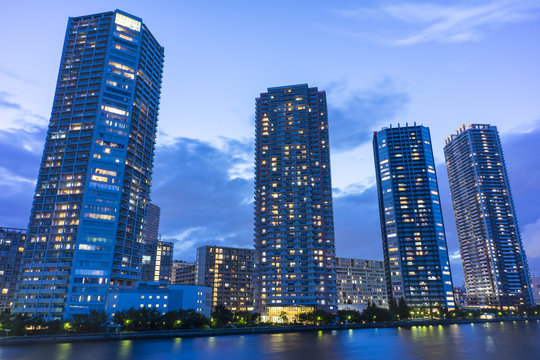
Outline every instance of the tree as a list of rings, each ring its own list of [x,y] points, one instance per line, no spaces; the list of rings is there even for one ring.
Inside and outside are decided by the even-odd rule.
[[[366,308],[361,314],[362,320],[366,321],[375,322],[380,322],[391,321],[392,317],[389,311],[386,309],[381,308],[374,304],[369,302]]]
[[[338,317],[341,322],[354,323],[358,323],[362,321],[361,314],[359,311],[355,310],[338,310]]]
[[[46,328],[45,333],[50,334],[57,334],[61,333],[64,328],[64,324],[61,320],[57,319],[53,320],[50,320],[45,323]]]
[[[260,314],[255,312],[245,311],[238,311],[234,313],[234,321],[235,325],[240,326],[247,326],[256,324],[260,319]]]
[[[6,311],[1,314],[0,319],[2,331],[10,335],[15,336],[26,335],[26,327],[31,321],[32,323],[32,318],[28,315],[23,314],[19,313],[15,314],[11,314],[10,312]]]
[[[71,324],[71,328],[76,332],[86,333],[99,332],[103,332],[107,326],[108,316],[106,312],[102,310],[90,310],[88,314],[77,314],[73,315]]]
[[[123,329],[127,331],[154,330],[164,329],[164,316],[156,309],[141,308],[139,309],[132,308],[116,312],[113,321],[122,326]]]
[[[399,317],[399,319],[404,320],[409,318],[410,316],[410,310],[408,306],[403,297],[400,297],[399,300],[397,308],[398,308],[397,314]]]
[[[393,319],[402,320],[401,315],[400,317],[398,305],[394,297],[391,294],[389,301],[389,312]]]
[[[303,313],[299,315],[299,320],[302,322],[306,322],[314,324],[328,324],[333,322],[335,317],[332,313],[322,310],[316,310],[307,313]]]
[[[188,328],[202,328],[210,323],[209,319],[205,316],[199,313],[192,309],[188,309],[190,310],[185,310],[187,316],[185,322],[185,327]]]
[[[232,322],[234,318],[234,315],[232,311],[228,309],[224,306],[224,305],[221,304],[217,305],[212,313],[212,318],[215,322],[215,326],[220,327],[222,327]]]

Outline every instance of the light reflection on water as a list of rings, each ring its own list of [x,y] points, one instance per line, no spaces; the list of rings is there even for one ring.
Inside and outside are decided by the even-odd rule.
[[[346,330],[342,331],[320,331],[307,333],[294,333],[186,338],[108,342],[7,346],[0,347],[0,359],[21,360],[37,359],[42,360],[98,360],[187,359],[193,360],[224,359],[246,360],[303,359],[317,360],[322,359],[450,359],[502,359],[507,360],[533,357],[540,353],[540,322],[535,321],[528,322],[454,325],[446,326],[418,326],[410,328]]]

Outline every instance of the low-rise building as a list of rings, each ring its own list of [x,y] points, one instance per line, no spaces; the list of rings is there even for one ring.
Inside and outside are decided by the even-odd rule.
[[[249,249],[214,246],[205,246],[197,248],[196,282],[200,285],[208,286],[212,288],[212,308],[218,305],[223,305],[233,311],[249,311],[253,310],[253,299],[252,282],[254,249]]]
[[[15,293],[18,279],[26,234],[26,230],[4,227],[0,227],[0,312],[11,308]]]
[[[174,260],[172,264],[170,278],[170,283],[174,285],[192,285],[196,284],[196,264],[179,260]]]
[[[338,289],[338,308],[341,309],[346,305],[362,305],[366,306],[370,302],[380,307],[388,307],[384,265],[383,261],[358,259],[336,257],[337,291]]]
[[[210,317],[211,311],[212,289],[210,287],[195,285],[170,285],[165,282],[141,282],[137,288],[131,289],[115,289],[110,291],[107,300],[107,313],[113,315],[118,311],[126,310],[132,308],[138,309],[143,308],[156,309],[164,313],[169,311],[193,309],[205,316]]]

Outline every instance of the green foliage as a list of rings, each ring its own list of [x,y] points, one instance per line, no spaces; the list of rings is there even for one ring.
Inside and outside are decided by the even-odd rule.
[[[356,310],[339,310],[338,313],[338,317],[341,322],[352,323],[359,323],[362,321],[362,317],[360,312]]]
[[[389,301],[389,311],[393,319],[400,320],[401,318],[401,314],[399,314],[399,308],[397,303],[394,297],[391,294]]]
[[[369,302],[366,308],[361,315],[362,320],[369,322],[381,322],[392,321],[393,318],[389,310],[379,307],[373,303]]]
[[[20,314],[12,314],[8,311],[0,313],[0,321],[3,333],[4,336],[6,332],[10,335],[14,335],[16,336],[25,334],[25,328],[27,324],[31,321],[31,317],[26,315]]]
[[[209,324],[209,319],[192,309],[186,310],[182,310],[171,311],[167,312],[163,317],[164,324],[164,328],[168,330],[177,329],[186,329],[201,328]]]
[[[39,334],[54,334],[61,333],[62,327],[62,322],[59,320],[46,321],[41,317],[18,313],[17,314],[13,314],[9,311],[0,312],[0,337],[7,334],[10,336],[17,336]]]
[[[236,326],[252,326],[258,323],[260,319],[260,314],[255,312],[245,311],[238,311],[234,313],[234,317],[233,321]]]
[[[93,333],[102,332],[106,329],[106,325],[108,320],[108,314],[104,311],[90,310],[89,314],[77,314],[73,315],[72,321],[67,323],[66,324],[65,328],[71,328],[74,332],[83,333]]]
[[[477,310],[458,309],[448,312],[447,317],[447,318],[456,319],[468,319],[479,318],[482,313],[492,313],[497,315],[497,316],[501,316],[505,314],[504,313],[496,309],[485,309],[481,311],[479,310]]]
[[[129,331],[162,330],[188,329],[201,328],[209,324],[208,318],[192,309],[186,310],[181,310],[169,311],[164,314],[155,309],[142,308],[138,309],[133,308],[126,310],[117,312],[114,317],[113,321],[121,326],[122,330]]]
[[[215,308],[211,316],[214,321],[212,325],[216,327],[221,327],[225,326],[230,323],[232,323],[234,319],[234,315],[232,311],[228,309],[224,306],[224,305],[220,304],[215,307]]]
[[[335,315],[329,312],[322,310],[313,310],[315,311],[300,314],[298,318],[301,322],[315,324],[329,324],[334,322]]]
[[[143,308],[137,309],[131,308],[126,310],[116,312],[113,321],[120,325],[123,330],[130,331],[153,330],[160,330],[163,326],[163,316],[157,309]]]
[[[398,320],[405,320],[410,318],[410,310],[406,302],[403,297],[400,297],[397,306],[397,311],[396,315]]]

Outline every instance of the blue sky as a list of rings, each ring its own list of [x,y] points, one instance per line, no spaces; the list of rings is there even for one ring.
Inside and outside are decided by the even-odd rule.
[[[0,226],[26,227],[54,91],[67,17],[120,9],[141,17],[165,49],[166,55],[152,198],[162,209],[162,238],[176,241],[175,257],[194,261],[196,247],[205,244],[252,246],[252,228],[254,99],[268,87],[305,82],[328,92],[337,255],[382,259],[371,143],[372,132],[389,124],[418,122],[431,128],[449,248],[456,284],[462,284],[461,267],[443,153],[444,138],[464,123],[490,123],[500,127],[515,203],[532,273],[540,274],[540,166],[537,155],[540,150],[540,81],[538,35],[540,31],[540,3],[536,1],[468,1],[447,2],[383,1],[276,1],[255,3],[248,1],[102,1],[80,2],[41,1],[5,2],[0,13],[0,37],[2,48],[0,63]]]

